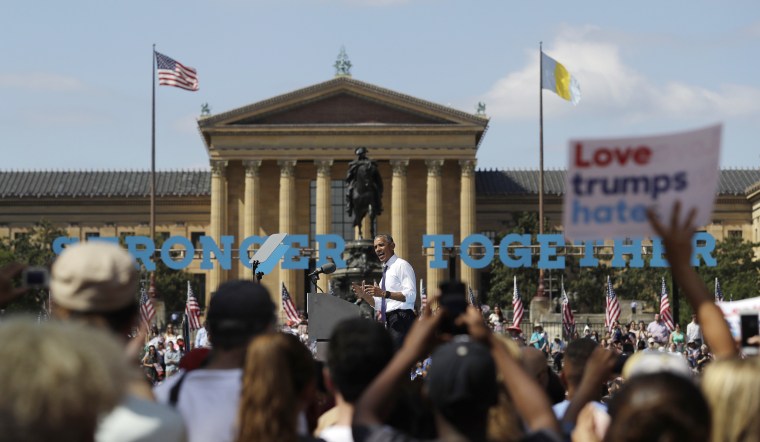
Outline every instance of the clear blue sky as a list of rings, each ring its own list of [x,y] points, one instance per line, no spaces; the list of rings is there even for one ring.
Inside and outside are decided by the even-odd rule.
[[[538,42],[543,40],[545,52],[565,65],[578,80],[584,97],[576,108],[549,92],[544,92],[546,167],[566,167],[566,143],[569,138],[616,136],[669,132],[724,122],[722,167],[760,167],[760,56],[760,1],[523,2],[502,0],[298,0],[134,1],[120,2],[71,0],[63,2],[16,1],[4,5],[0,21],[0,128],[3,157],[1,170],[59,169],[150,169],[151,47],[199,70],[200,92],[161,87],[157,91],[158,169],[208,168],[206,152],[194,121],[206,101],[215,113],[228,110],[333,78],[335,58],[343,44],[353,64],[354,78],[473,113],[479,100],[485,102],[492,122],[478,155],[480,167],[538,168]]]

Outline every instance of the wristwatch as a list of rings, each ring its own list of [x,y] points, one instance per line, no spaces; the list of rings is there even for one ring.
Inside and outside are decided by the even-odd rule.
[[[391,292],[387,291],[386,291],[384,296],[386,300],[387,299],[390,299],[391,295]]]

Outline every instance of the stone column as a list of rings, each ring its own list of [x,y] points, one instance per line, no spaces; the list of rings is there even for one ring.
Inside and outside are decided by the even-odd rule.
[[[442,206],[443,202],[442,185],[442,167],[444,160],[440,159],[426,160],[427,170],[426,221],[426,234],[438,234],[442,233],[442,219],[443,215]],[[427,257],[427,277],[425,283],[428,293],[433,293],[438,284],[444,280],[445,269],[431,269],[430,264],[433,258],[432,254]]]
[[[260,201],[261,196],[260,179],[260,173],[261,160],[245,160],[243,164],[245,171],[244,215],[244,237],[246,238],[258,234],[261,224]],[[241,264],[241,275],[247,275],[244,277],[252,279],[256,275]],[[246,250],[240,250],[241,255],[244,255],[246,260],[250,259]]]
[[[407,224],[406,220],[407,214],[407,171],[409,160],[391,160],[390,163],[393,171],[392,180],[392,188],[391,227],[391,233],[396,244],[395,253],[407,260],[410,258],[408,252],[409,248],[407,240]]]
[[[463,239],[476,232],[475,181],[475,173],[476,159],[458,161],[461,167],[460,190],[460,244]],[[463,264],[460,258],[460,278],[462,282],[474,290],[478,290],[479,286],[478,274],[477,270]],[[460,250],[460,254],[464,252]]]
[[[318,235],[330,233],[332,220],[331,217],[332,208],[331,201],[331,167],[334,160],[315,160],[315,164],[317,168],[316,193],[316,229],[315,233]],[[326,293],[328,290],[330,275],[321,275],[317,285]]]
[[[226,228],[225,224],[227,207],[226,200],[226,176],[227,160],[212,160],[211,163],[212,174],[211,179],[211,206],[210,229],[210,235],[217,244],[221,244],[221,237],[225,232]],[[209,273],[209,286],[212,293],[216,291],[224,276],[218,261],[214,260],[212,269]]]
[[[296,160],[281,160],[277,162],[280,167],[280,195],[279,218],[279,232],[291,234],[294,233],[295,225],[295,203],[296,199],[295,180],[295,172]],[[297,286],[297,275],[295,270],[284,270],[278,265],[279,280],[284,283],[293,298],[293,302],[298,306],[299,293]]]

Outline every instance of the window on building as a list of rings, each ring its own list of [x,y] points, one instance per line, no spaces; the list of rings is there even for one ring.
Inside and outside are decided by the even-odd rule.
[[[488,238],[491,242],[495,242],[497,238],[497,232],[495,231],[490,230],[481,232],[481,233]]]
[[[196,250],[200,250],[202,249],[201,245],[200,238],[205,235],[205,232],[191,232],[191,241]]]
[[[165,241],[169,239],[170,235],[170,232],[157,232],[156,235],[156,247],[160,247]]]
[[[100,233],[96,231],[91,231],[89,232],[85,232],[85,240],[89,240],[94,238],[98,238],[100,237]]]
[[[332,223],[328,233],[340,235],[344,240],[353,240],[354,236],[353,225],[353,221],[347,214],[345,208],[345,200],[346,184],[344,180],[332,180],[331,185],[331,194],[330,198]],[[312,241],[316,233],[316,180],[310,182],[310,237]]]
[[[119,235],[119,241],[120,245],[125,246],[126,246],[126,238],[131,236],[135,236],[135,232],[121,232]]]
[[[740,230],[729,230],[728,233],[728,237],[731,238],[743,238],[743,232]]]
[[[696,247],[705,247],[707,243],[706,242],[705,240],[697,240],[696,243]],[[699,230],[694,233],[708,233],[704,230]]]
[[[13,240],[16,241],[20,241],[28,239],[30,235],[29,232],[14,232],[13,235]]]

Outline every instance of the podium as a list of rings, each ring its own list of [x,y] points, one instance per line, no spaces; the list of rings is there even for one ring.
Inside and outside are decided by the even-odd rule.
[[[346,319],[361,317],[361,311],[359,306],[333,295],[310,292],[307,297],[307,304],[309,335],[309,341],[316,341],[316,347],[317,351],[316,358],[321,361],[326,361],[327,357],[327,348],[330,336],[333,330],[337,324]]]

